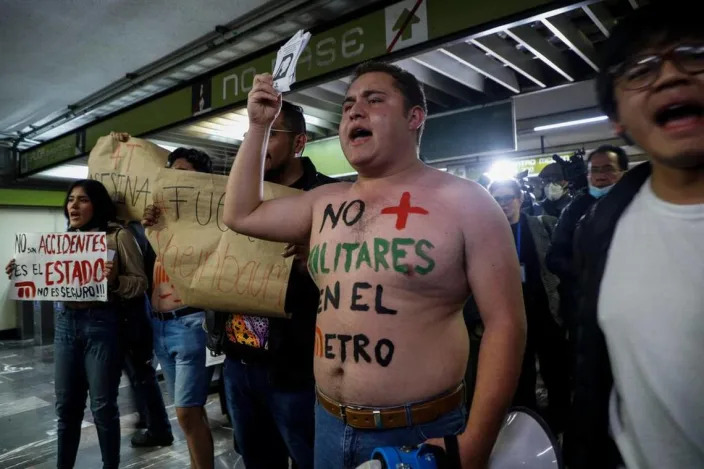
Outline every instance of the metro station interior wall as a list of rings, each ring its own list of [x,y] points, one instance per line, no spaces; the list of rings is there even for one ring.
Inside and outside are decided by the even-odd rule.
[[[16,314],[18,307],[17,301],[9,299],[9,292],[10,283],[4,272],[4,267],[14,254],[15,233],[20,232],[56,232],[65,231],[66,221],[61,207],[18,207],[0,206],[0,263],[3,268],[2,275],[0,275],[0,331],[17,328]]]

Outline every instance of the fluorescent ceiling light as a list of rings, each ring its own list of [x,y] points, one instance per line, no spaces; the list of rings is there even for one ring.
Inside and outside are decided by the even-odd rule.
[[[599,116],[588,118],[546,125],[535,127],[533,130],[537,132],[538,131],[548,130],[553,129],[572,126],[587,124],[608,120],[608,116],[604,115]]]
[[[502,160],[498,160],[492,164],[489,170],[484,174],[487,176],[493,181],[506,180],[514,178],[517,173],[517,165],[516,161]]]
[[[77,165],[67,164],[42,171],[34,175],[35,177],[66,179],[84,179],[88,178],[88,165]]]

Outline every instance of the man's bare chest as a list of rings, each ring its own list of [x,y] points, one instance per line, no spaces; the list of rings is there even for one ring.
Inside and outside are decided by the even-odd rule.
[[[443,271],[456,268],[456,261],[461,259],[462,244],[457,225],[437,201],[427,197],[414,197],[410,191],[390,191],[380,197],[340,197],[320,201],[315,205],[312,222],[311,247],[308,264],[309,269],[314,278],[355,279],[361,277],[393,285],[402,282],[407,286],[410,278],[417,282],[430,281]]]

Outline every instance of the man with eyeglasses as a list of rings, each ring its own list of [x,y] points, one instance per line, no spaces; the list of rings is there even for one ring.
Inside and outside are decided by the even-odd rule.
[[[622,148],[611,145],[602,145],[590,153],[587,158],[588,178],[588,191],[581,192],[574,199],[562,212],[554,232],[551,245],[547,253],[546,262],[548,269],[560,278],[561,315],[566,323],[570,337],[570,341],[574,342],[574,313],[576,309],[576,274],[573,270],[574,264],[573,254],[574,234],[579,221],[594,203],[608,193],[621,178],[628,169],[628,156]]]
[[[602,47],[604,54],[597,82],[598,100],[618,133],[626,134],[648,154],[651,162],[636,166],[589,212],[577,229],[575,254],[581,297],[578,317],[576,383],[574,399],[575,432],[565,439],[572,446],[570,466],[576,468],[615,468],[623,463],[629,468],[704,468],[704,287],[704,56],[704,36],[698,2],[669,1],[652,3],[620,22]]]
[[[290,457],[299,469],[313,469],[314,414],[315,394],[313,372],[314,333],[319,293],[306,269],[307,249],[301,246],[288,246],[284,256],[296,255],[286,298],[286,311],[292,314],[290,319],[260,317],[238,314],[231,314],[226,323],[224,378],[226,398],[238,451],[242,454],[246,469],[288,469]],[[309,159],[301,156],[306,142],[306,125],[301,108],[285,101],[270,130],[264,164],[264,180],[306,191],[318,186],[336,181],[319,173]]]
[[[569,409],[568,368],[567,344],[559,313],[559,296],[557,290],[559,281],[556,276],[549,272],[545,264],[545,257],[557,219],[549,215],[531,216],[521,212],[524,195],[517,180],[496,180],[489,185],[489,192],[499,204],[511,225],[519,261],[528,329],[526,346],[520,379],[512,405],[527,407],[542,414],[555,434],[561,433],[564,429],[565,417]],[[540,372],[548,392],[548,405],[546,413],[538,407],[536,395],[537,380],[536,357],[540,366]]]

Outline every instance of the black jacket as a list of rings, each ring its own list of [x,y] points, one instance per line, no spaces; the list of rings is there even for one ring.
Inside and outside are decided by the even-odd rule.
[[[319,291],[308,273],[299,271],[294,264],[290,277],[285,304],[285,311],[290,314],[291,318],[269,318],[269,327],[268,350],[255,349],[244,345],[231,342],[225,337],[223,349],[227,357],[234,360],[242,360],[262,363],[268,366],[270,383],[281,389],[299,389],[314,384],[313,374],[314,334],[319,295]],[[319,186],[337,181],[318,172],[312,162],[307,158],[302,158],[304,175],[290,187],[307,191]]]
[[[551,245],[547,253],[546,260],[547,267],[551,272],[559,277],[561,281],[571,281],[575,278],[573,253],[574,241],[574,235],[579,221],[587,212],[597,199],[586,192],[577,195],[567,207],[563,210],[553,234]]]
[[[604,273],[609,250],[618,221],[651,173],[651,166],[646,162],[629,171],[614,188],[591,209],[578,226],[575,239],[575,271],[579,273],[579,311],[577,317],[575,380],[575,391],[573,405],[574,429],[572,435],[566,435],[565,443],[569,448],[571,468],[607,469],[616,468],[621,459],[615,444],[609,435],[609,422],[608,409],[613,380],[605,338],[598,324],[597,311],[601,281]]]
[[[544,214],[545,215],[549,215],[554,217],[559,218],[563,209],[570,203],[572,199],[569,194],[564,194],[561,198],[554,201],[546,198],[541,202],[540,201],[540,206],[542,210],[542,213],[536,213],[536,215]]]

